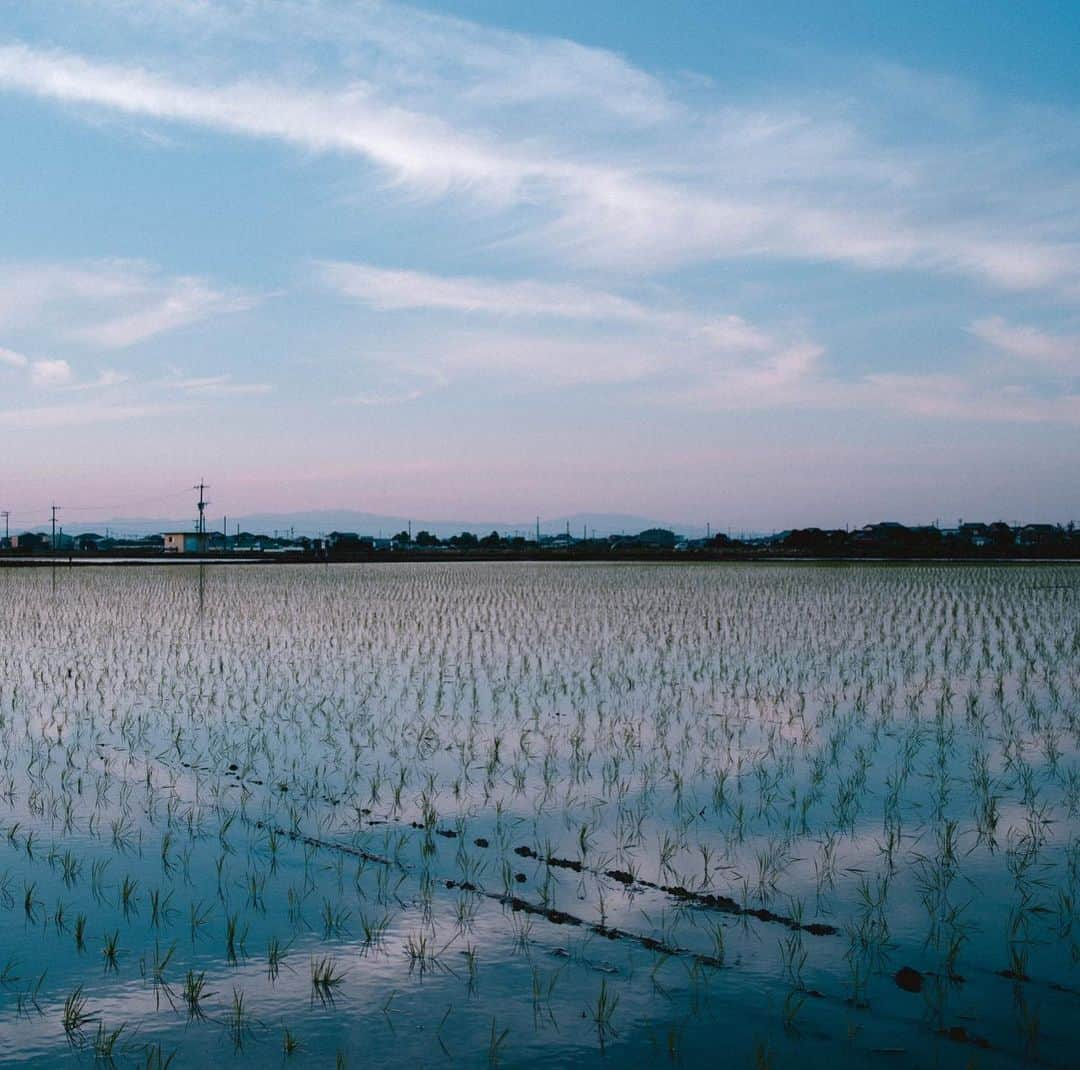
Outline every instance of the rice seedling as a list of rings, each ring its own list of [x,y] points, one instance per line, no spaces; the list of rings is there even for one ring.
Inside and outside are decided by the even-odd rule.
[[[114,971],[118,970],[118,960],[119,930],[115,930],[112,934],[106,934],[104,938],[102,952],[105,962],[106,969]]]
[[[69,1038],[77,1038],[87,1024],[94,1020],[94,1015],[88,1010],[88,1001],[80,984],[65,999],[63,1010],[63,1027]]]
[[[282,1047],[283,1053],[286,1057],[290,1057],[300,1050],[301,1046],[298,1037],[287,1027],[283,1028]]]
[[[235,1052],[240,1052],[253,1027],[250,1017],[244,992],[234,986],[232,993],[232,998],[226,1021]]]
[[[608,987],[606,978],[601,978],[601,986],[595,1004],[592,1010],[592,1019],[596,1026],[599,1034],[603,1036],[614,1032],[613,1025],[613,1018],[619,1002],[619,994],[611,992]]]
[[[491,1024],[487,1053],[487,1059],[489,1067],[498,1067],[500,1058],[500,1053],[509,1036],[509,1028],[498,1031],[496,1021],[493,1016]]]
[[[313,997],[325,1004],[333,1001],[338,990],[344,982],[345,973],[333,958],[324,957],[318,960],[312,958],[311,963],[311,981]]]
[[[114,1029],[108,1029],[103,1022],[99,1022],[92,1044],[95,1059],[108,1065],[113,1064],[117,1044],[126,1027],[122,1025]]]
[[[144,1049],[143,1070],[169,1070],[178,1053],[176,1049],[166,1054],[161,1044],[157,1043],[153,1045],[147,1045]]]
[[[189,1019],[201,1018],[205,1016],[202,1007],[202,1001],[214,994],[207,991],[206,984],[205,972],[196,973],[192,970],[187,970],[182,991],[182,998],[187,1008]]]

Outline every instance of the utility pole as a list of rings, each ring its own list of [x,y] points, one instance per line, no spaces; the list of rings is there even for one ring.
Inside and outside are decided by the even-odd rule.
[[[198,490],[199,494],[199,499],[197,504],[198,512],[198,519],[197,532],[199,536],[199,547],[200,551],[205,551],[205,507],[208,503],[205,499],[205,489],[208,489],[202,479],[200,483],[192,488]]]
[[[55,551],[56,547],[56,515],[59,507],[54,504],[51,507],[51,536],[50,549]]]
[[[538,515],[536,518],[536,539],[538,546],[540,542],[540,519]]]
[[[9,523],[10,511],[5,510],[0,513],[3,517],[5,530],[5,544],[10,541]]]

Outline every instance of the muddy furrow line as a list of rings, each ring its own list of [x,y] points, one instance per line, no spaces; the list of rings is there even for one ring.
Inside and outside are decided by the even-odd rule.
[[[678,885],[665,885],[634,877],[631,873],[617,869],[601,870],[589,867],[576,860],[541,855],[529,846],[518,846],[513,852],[520,857],[534,859],[554,868],[560,868],[610,879],[629,889],[660,891],[681,902],[726,914],[782,925],[791,930],[800,931],[817,936],[836,935],[840,930],[835,926],[816,922],[804,923],[790,916],[778,914],[768,909],[743,906],[731,897],[707,892],[695,892]]]

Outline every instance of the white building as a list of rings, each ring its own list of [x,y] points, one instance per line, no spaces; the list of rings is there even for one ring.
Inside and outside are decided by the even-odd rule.
[[[197,553],[204,552],[206,548],[206,536],[196,532],[175,532],[164,534],[164,552],[169,553]]]

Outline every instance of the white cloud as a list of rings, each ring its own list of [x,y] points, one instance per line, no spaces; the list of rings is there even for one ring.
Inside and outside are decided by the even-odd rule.
[[[38,407],[21,407],[16,409],[0,410],[0,427],[16,430],[44,430],[83,426],[106,423],[126,422],[181,410],[184,406],[178,405],[105,403],[96,401],[88,403],[77,403]]]
[[[67,386],[67,390],[80,391],[107,390],[121,386],[130,382],[130,377],[122,373],[112,370],[104,370],[94,379],[76,383],[72,383]]]
[[[1049,396],[1037,394],[1027,386],[1006,382],[983,384],[973,383],[961,376],[944,374],[934,375],[872,374],[854,388],[846,404],[864,405],[868,404],[909,415],[939,420],[1027,423],[1053,422],[1073,425],[1080,423],[1080,395],[1072,394]]]
[[[605,385],[651,403],[706,411],[769,410],[796,408],[826,411],[862,408],[920,418],[996,422],[1051,421],[1073,423],[1080,417],[1075,396],[1045,395],[1007,375],[969,383],[964,376],[871,372],[844,378],[827,369],[825,348],[815,342],[760,327],[734,315],[708,316],[632,300],[610,292],[545,282],[440,276],[339,262],[317,264],[319,279],[335,291],[382,311],[431,310],[459,318],[487,320],[484,329],[424,328],[403,352],[367,353],[367,360],[397,376],[406,371],[415,378],[404,385],[344,398],[341,403],[386,404],[410,400],[454,382],[496,384],[513,389],[541,390]],[[1062,339],[1028,329],[1013,328],[997,318],[973,324],[972,330],[997,345],[1060,365],[1072,351]],[[544,328],[565,321],[589,321],[589,334],[569,338]],[[530,320],[530,330],[505,330],[504,320]]]
[[[351,400],[368,405],[410,399],[456,380],[468,379],[532,389],[604,384],[625,385],[678,375],[691,385],[722,375],[729,384],[738,380],[741,394],[757,383],[767,405],[781,382],[805,372],[823,351],[819,346],[778,336],[731,314],[708,316],[587,287],[533,280],[506,280],[389,270],[362,264],[326,262],[316,265],[319,280],[335,291],[384,312],[427,310],[450,316],[451,327],[422,328],[404,352],[367,353],[367,360],[398,371],[406,368],[414,378],[403,387],[363,392]],[[481,329],[461,329],[461,320],[485,320]],[[529,321],[526,330],[504,328],[507,321]],[[564,326],[566,320],[575,326],[570,337]]]
[[[31,363],[30,368],[30,375],[32,386],[48,388],[65,386],[71,382],[73,375],[71,367],[66,360],[58,359],[38,360]]]
[[[775,348],[777,343],[764,331],[736,315],[726,314],[710,317],[683,310],[646,304],[612,292],[579,286],[534,280],[511,280],[458,276],[440,276],[415,271],[389,270],[363,264],[329,261],[316,264],[319,280],[334,291],[382,311],[425,310],[508,319],[566,320],[622,325],[705,340],[710,346],[720,350],[764,352]]]
[[[363,392],[336,399],[334,403],[338,405],[376,407],[404,404],[422,397],[430,391],[424,387],[415,387],[398,391],[372,392]]]
[[[609,50],[586,46],[562,38],[517,33],[400,4],[373,2],[346,5],[305,0],[273,0],[269,3],[192,4],[189,0],[145,0],[133,5],[122,1],[111,5],[111,14],[168,44],[186,34],[204,45],[217,40],[274,53],[286,41],[295,47],[313,44],[325,61],[328,47],[350,67],[362,66],[375,81],[406,98],[436,94],[467,98],[473,107],[490,109],[512,103],[517,111],[537,104],[570,102],[603,117],[648,124],[667,118],[677,109],[663,83]],[[97,22],[103,13],[100,0],[90,0],[90,16]]]
[[[147,385],[175,390],[195,395],[255,395],[269,393],[272,389],[271,385],[263,383],[234,383],[230,374],[201,377],[191,377],[175,376],[154,382]]]
[[[219,314],[250,309],[254,302],[253,298],[230,296],[212,289],[201,279],[179,278],[170,281],[169,291],[159,298],[148,294],[149,303],[138,310],[80,328],[70,333],[73,337],[101,348],[124,348],[166,332],[190,325]]]
[[[448,331],[440,328],[426,341],[414,337],[402,350],[365,351],[365,378],[381,387],[341,398],[338,404],[398,404],[450,386],[531,392],[580,388],[604,389],[606,398],[665,408],[719,413],[741,411],[875,412],[929,421],[1080,424],[1080,394],[1047,393],[1032,385],[1005,377],[977,380],[958,374],[867,373],[844,377],[830,367],[824,348],[811,342],[771,340],[769,349],[717,350],[689,339],[675,351],[661,339],[575,339],[497,329]]]
[[[382,269],[370,265],[340,262],[323,262],[317,265],[322,281],[338,292],[382,310],[429,309],[510,317],[538,317],[580,320],[613,320],[643,323],[651,319],[650,313],[636,302],[608,293],[574,286],[527,280],[521,281],[439,276],[412,271]]]
[[[253,295],[216,288],[204,279],[188,276],[168,276],[144,261],[107,259],[77,262],[8,262],[0,265],[0,326],[34,329],[99,348],[115,349],[131,346],[161,334],[219,315],[251,308],[258,299]]]
[[[167,57],[148,68],[15,44],[0,47],[0,87],[79,107],[279,141],[307,151],[362,156],[393,181],[427,195],[467,194],[468,201],[526,213],[518,237],[556,260],[634,273],[696,262],[748,257],[845,264],[856,268],[963,274],[1000,287],[1080,293],[1080,229],[1074,210],[1062,209],[1050,227],[1045,210],[1059,198],[1059,176],[1037,166],[1048,153],[1019,118],[989,146],[975,124],[935,143],[905,130],[897,142],[882,138],[876,108],[888,113],[887,86],[868,102],[856,87],[846,98],[807,95],[736,104],[704,90],[679,103],[677,82],[664,83],[612,53],[563,41],[502,33],[389,5],[364,6],[352,13],[333,4],[253,4],[216,9],[165,4],[154,8],[197,52],[183,72],[169,75]],[[261,69],[237,72],[235,55],[252,56],[251,49],[221,48],[230,41],[260,45]],[[994,198],[982,195],[989,173],[998,179]]]
[[[1010,323],[1000,316],[993,316],[972,322],[969,331],[990,345],[1009,354],[1030,362],[1065,372],[1080,373],[1080,337],[1058,335],[1033,326]]]
[[[21,326],[37,323],[47,311],[53,311],[61,303],[69,307],[93,308],[101,305],[135,299],[145,290],[145,279],[150,270],[148,266],[138,262],[111,260],[102,260],[93,262],[63,263],[5,262],[0,266],[0,326]]]
[[[965,376],[941,374],[872,373],[848,380],[829,373],[819,362],[820,353],[795,350],[787,358],[774,359],[761,366],[718,375],[675,390],[660,389],[649,396],[657,402],[708,411],[738,411],[798,409],[804,411],[837,412],[858,410],[934,421],[1000,423],[1037,423],[1080,424],[1080,394],[1044,395],[1024,385],[1008,382],[970,383]]]
[[[357,81],[333,91],[296,89],[256,78],[206,89],[162,78],[141,68],[98,63],[57,51],[45,52],[18,45],[0,46],[0,85],[66,102],[114,109],[127,114],[187,123],[254,137],[279,139],[310,150],[359,153],[391,171],[399,180],[433,192],[444,192],[455,184],[484,184],[490,192],[509,194],[525,176],[523,164],[455,131],[436,119],[378,100],[372,87]]]
[[[33,360],[21,353],[0,347],[0,364],[26,371],[26,379],[33,387],[81,391],[105,389],[118,386],[128,381],[127,375],[111,370],[102,371],[96,379],[80,382],[76,381],[74,371],[68,361],[63,359],[41,359]]]

